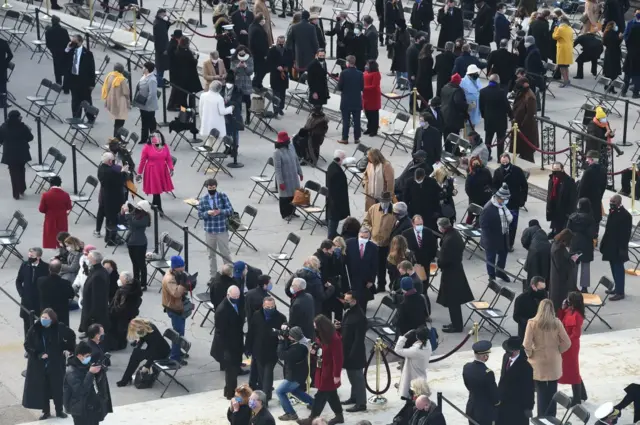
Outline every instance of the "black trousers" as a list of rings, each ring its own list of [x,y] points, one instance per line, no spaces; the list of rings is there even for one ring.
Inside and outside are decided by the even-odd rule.
[[[321,415],[327,402],[328,402],[332,411],[337,415],[343,415],[342,406],[336,389],[332,391],[318,391],[315,396],[310,417],[314,418]]]
[[[263,86],[262,82],[267,72],[267,65],[266,60],[262,59],[257,60],[254,56],[254,74],[252,82],[252,87],[258,88],[262,88]]]
[[[149,137],[149,134],[157,129],[157,124],[155,116],[155,111],[148,111],[140,110],[141,134],[141,138],[140,143],[146,143]]]
[[[75,118],[80,118],[82,115],[81,102],[86,101],[91,105],[92,105],[91,89],[84,87],[73,87],[70,89],[71,95],[71,102],[72,116]],[[95,117],[91,115],[87,115],[87,119],[91,121],[95,120]]]
[[[19,199],[20,195],[25,193],[27,186],[26,188],[25,164],[13,164],[8,166],[10,177],[13,195],[14,199]]]
[[[506,133],[506,129],[502,129],[496,130],[492,129],[490,130],[486,130],[485,135],[485,144],[487,145],[490,155],[492,150],[491,146],[493,143],[494,136],[496,135],[497,141],[502,141],[502,143],[498,143],[496,147],[497,149],[497,158],[499,159],[504,151],[504,140]]]
[[[162,206],[161,195],[159,194],[154,194],[152,198],[152,205],[154,205],[158,208],[159,212],[163,212]]]
[[[116,119],[114,121],[114,131],[113,136],[115,137],[117,136],[117,132],[120,128],[124,127],[125,121],[126,120]]]
[[[147,284],[147,273],[145,257],[147,248],[146,244],[141,246],[128,246],[129,255],[131,260],[133,272],[134,280],[138,281],[144,288]]]
[[[286,105],[286,89],[284,90],[274,90],[274,96],[278,98],[279,102],[277,104],[274,100],[273,107],[274,112],[283,112]]]
[[[99,204],[96,216],[96,232],[100,232],[104,221],[105,216],[103,203],[99,201]]]
[[[294,213],[296,207],[291,204],[293,197],[284,197],[280,196],[279,199],[279,205],[280,213],[282,218],[286,218],[290,216]]]
[[[54,75],[56,84],[63,85],[63,78],[66,72],[67,66],[68,61],[66,55],[59,56],[57,55],[53,55]]]
[[[271,399],[273,386],[273,375],[275,363],[261,361],[254,358],[252,365],[253,370],[253,363],[257,364],[256,365],[257,379],[257,383],[256,387],[250,387],[254,389],[262,390],[266,394],[268,399]]]
[[[99,425],[99,421],[92,418],[88,418],[80,416],[72,416],[74,425]]]
[[[54,402],[56,413],[58,414],[63,412],[62,388],[59,388],[58,391],[52,391],[50,378],[48,373],[46,371],[44,374],[44,389],[43,393],[44,397],[44,402],[43,413],[50,413],[50,400],[52,397]]]
[[[584,400],[587,400],[587,396],[586,389],[584,385],[584,381],[579,384],[572,384],[572,402],[574,405],[579,404]]]
[[[34,321],[30,318],[26,317],[22,317],[23,321],[23,327],[25,340],[29,330],[34,323]]]
[[[378,247],[378,259],[377,282],[378,292],[382,292],[385,291],[386,284],[387,264],[387,258],[389,254],[389,246],[385,247]]]
[[[223,394],[228,399],[232,398],[235,394],[235,390],[237,387],[237,378],[239,374],[240,370],[240,364],[236,364],[236,362],[224,362],[220,365],[224,367],[225,377],[225,384]]]
[[[137,346],[133,350],[130,357],[126,368],[121,381],[132,381],[134,374],[142,361],[162,360],[160,359],[154,359],[149,357],[149,350],[144,350]]]
[[[591,62],[591,74],[595,76],[597,73],[597,62],[599,57],[594,57],[590,55],[585,55],[582,53],[576,58],[577,70],[577,77],[583,77],[583,65],[587,62]]]
[[[251,110],[250,112],[251,104],[251,95],[249,94],[243,94],[242,98],[244,103],[245,103],[246,113],[245,122],[248,123],[251,119]]]
[[[534,381],[537,395],[536,405],[537,407],[537,416],[551,416],[555,417],[557,412],[557,404],[552,402],[552,397],[557,391],[557,381]]]
[[[118,218],[118,212],[110,211],[111,207],[109,210],[105,209],[104,214],[106,220],[105,235],[105,242],[109,243],[113,243],[116,241]]]
[[[379,110],[369,111],[365,110],[364,112],[367,120],[367,126],[366,133],[373,134],[377,134],[379,127]]]
[[[457,304],[448,307],[449,311],[450,319],[454,329],[462,329],[463,327],[463,320],[462,316],[461,305]]]

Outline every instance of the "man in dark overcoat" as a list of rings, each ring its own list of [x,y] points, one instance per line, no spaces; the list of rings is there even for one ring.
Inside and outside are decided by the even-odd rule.
[[[295,65],[300,74],[308,68],[319,48],[316,27],[309,22],[310,14],[307,10],[302,12],[302,20],[298,23],[292,26],[287,41],[287,47],[295,52]]]
[[[337,228],[340,221],[346,218],[350,215],[349,190],[347,178],[344,170],[342,166],[342,162],[346,156],[345,152],[337,149],[334,153],[334,159],[327,168],[325,184],[328,190],[329,194],[326,198],[326,210],[328,233],[328,239],[332,239],[338,235]]]
[[[307,84],[309,88],[309,103],[316,106],[321,106],[326,104],[330,96],[329,93],[327,78],[328,73],[327,66],[325,61],[326,53],[324,50],[318,50],[316,59],[312,60],[309,64],[306,70],[307,76]]]
[[[67,30],[61,26],[59,16],[51,16],[51,26],[46,29],[45,36],[46,47],[51,53],[53,63],[55,80],[56,84],[63,85],[63,77],[66,73],[67,67],[68,56],[65,51],[65,49],[70,42],[70,38]]]
[[[620,195],[616,194],[610,198],[610,210],[606,225],[605,232],[601,240],[600,249],[603,261],[609,261],[615,285],[614,294],[608,299],[611,301],[617,301],[625,298],[625,274],[624,263],[629,260],[628,250],[633,226],[631,214],[626,210],[622,204],[622,199]]]
[[[475,28],[475,34],[474,41],[479,45],[490,47],[493,39],[493,27],[495,10],[490,7],[484,0],[476,0],[475,2],[478,9],[474,22]]]
[[[304,279],[295,277],[292,281],[290,288],[291,298],[291,302],[289,310],[289,320],[288,322],[289,328],[298,327],[301,329],[305,337],[309,339],[314,338],[315,334],[313,320],[316,314],[321,314],[315,311],[315,304],[313,296],[306,291],[306,282]]]
[[[371,234],[368,228],[363,227],[360,230],[358,238],[351,238],[346,241],[346,265],[351,288],[359,304],[365,313],[367,304],[373,297],[378,266],[378,248],[376,244],[370,240]]]
[[[37,284],[40,302],[39,303],[40,309],[51,308],[55,311],[58,317],[58,321],[63,323],[69,326],[69,301],[75,297],[75,293],[70,282],[60,276],[61,266],[61,262],[57,259],[53,259],[49,265],[49,276],[45,276],[38,278]]]
[[[8,42],[4,39],[0,39],[0,93],[7,93],[7,89],[8,71],[9,64],[13,58],[13,54],[11,50]],[[6,104],[6,99],[0,99],[0,104]]]
[[[561,162],[557,162],[552,165],[552,172],[549,177],[546,205],[546,219],[550,222],[551,232],[550,236],[554,236],[564,229],[569,216],[575,211],[577,203],[577,188],[574,179],[565,173],[564,166]]]
[[[341,404],[352,404],[355,405],[345,410],[348,412],[357,412],[366,410],[366,388],[365,383],[364,368],[366,364],[366,358],[365,337],[367,329],[367,320],[364,311],[361,309],[357,300],[351,292],[347,292],[344,297],[344,305],[346,309],[342,321],[338,325],[342,337],[343,357],[343,367],[346,371],[351,387],[350,397]]]
[[[440,25],[440,31],[437,46],[439,48],[443,48],[446,42],[453,42],[457,39],[463,37],[464,29],[462,10],[455,6],[454,0],[447,0],[444,6],[438,10],[437,21]]]
[[[279,102],[273,101],[274,113],[284,115],[284,111],[286,100],[286,91],[289,86],[289,73],[293,65],[293,52],[285,46],[285,36],[277,36],[276,45],[271,47],[268,52],[267,59],[267,68],[270,75],[270,86],[273,91],[274,95],[278,98]]]
[[[82,308],[81,321],[79,329],[80,332],[86,332],[89,326],[94,323],[100,323],[107,332],[110,325],[108,305],[110,301],[109,296],[110,278],[109,274],[102,264],[103,259],[102,254],[96,251],[92,251],[88,257],[90,271],[82,290]]]
[[[38,279],[48,275],[48,264],[42,261],[42,248],[30,248],[27,259],[20,267],[16,279],[16,287],[17,291],[20,296],[20,304],[25,308],[20,310],[20,316],[23,320],[23,326],[25,338],[34,321],[34,316],[26,311],[24,309],[37,315],[40,313],[40,302],[37,284]]]
[[[507,131],[508,121],[513,119],[513,114],[508,100],[506,91],[500,86],[501,80],[498,74],[491,74],[489,78],[490,83],[479,91],[479,106],[482,118],[484,119],[485,137],[485,142],[489,151],[489,160],[491,160],[491,152],[495,135],[497,144],[497,157],[501,156],[504,150],[504,139]]]
[[[502,346],[505,351],[502,361],[501,373],[498,388],[498,396],[500,401],[496,425],[528,425],[534,405],[534,391],[533,370],[522,347],[522,341],[521,337],[513,336],[503,342]]]
[[[249,27],[254,20],[254,15],[252,11],[248,9],[247,1],[243,0],[239,2],[239,9],[232,13],[230,17],[233,25],[233,29],[236,35],[239,44],[246,46],[249,44],[249,38],[248,33]]]
[[[105,240],[108,244],[115,244],[116,233],[117,218],[120,210],[125,201],[124,192],[124,186],[127,176],[128,167],[124,168],[115,164],[115,157],[111,152],[107,152],[102,155],[102,162],[98,168],[97,175],[100,184],[98,217],[102,209],[106,221]],[[95,231],[99,233],[99,227]]]
[[[167,51],[169,44],[169,39],[168,30],[173,23],[169,21],[169,17],[166,9],[161,8],[157,11],[153,26],[153,30],[155,58],[157,85],[161,88],[164,84],[164,73],[169,67],[169,59]]]
[[[465,413],[475,421],[479,425],[492,425],[496,419],[497,409],[500,403],[499,395],[494,372],[486,366],[492,346],[489,341],[482,340],[473,344],[472,348],[474,352],[475,360],[464,365],[463,370],[463,379],[465,386],[469,392],[469,397],[466,406]]]
[[[587,167],[583,173],[581,178],[578,183],[578,190],[577,199],[586,198],[590,200],[592,206],[591,210],[596,223],[600,223],[602,219],[602,199],[607,186],[607,171],[599,162],[599,152],[595,151],[587,151],[586,158]]]
[[[225,384],[223,394],[228,400],[234,397],[237,384],[237,378],[240,372],[244,345],[243,340],[243,328],[244,320],[239,307],[240,291],[238,287],[234,285],[227,290],[227,296],[216,309],[214,319],[216,324],[210,354],[218,362],[225,373]]]
[[[444,51],[439,54],[435,57],[435,63],[434,68],[436,72],[436,96],[440,96],[441,90],[451,79],[451,71],[454,67],[456,56],[453,51],[454,47],[454,41],[448,41],[444,47]]]
[[[471,301],[475,298],[474,297],[469,286],[463,266],[463,256],[465,248],[465,244],[458,231],[453,228],[448,218],[440,218],[438,221],[438,229],[442,236],[437,263],[441,271],[441,282],[437,299],[437,303],[449,309],[451,324],[443,326],[442,331],[446,333],[458,333],[463,331],[463,325],[461,305]]]

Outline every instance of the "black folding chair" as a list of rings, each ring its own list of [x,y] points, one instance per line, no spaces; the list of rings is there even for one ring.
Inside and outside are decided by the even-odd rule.
[[[496,305],[502,286],[497,283],[496,281],[491,279],[478,299],[464,304],[471,311],[463,326],[465,327],[474,315],[478,315],[482,318],[478,312],[492,308]]]
[[[78,195],[70,195],[72,203],[72,208],[69,212],[69,214],[73,213],[77,215],[77,220],[76,218],[75,224],[77,224],[82,214],[85,212],[91,216],[91,217],[96,218],[96,216],[89,210],[87,208],[88,203],[92,200],[92,197],[99,183],[96,177],[89,175],[82,186]],[[77,206],[81,211],[75,211]],[[89,186],[89,190],[87,190]]]
[[[199,327],[203,327],[204,323],[208,320],[213,324],[215,329],[215,322],[209,318],[210,314],[215,311],[215,307],[212,302],[211,299],[210,287],[207,287],[206,292],[202,293],[198,293],[192,296],[192,301],[197,303],[196,307],[191,317],[192,321],[194,319],[196,314],[203,305],[208,311],[204,314],[200,313],[204,317]]]
[[[280,271],[278,277],[275,281],[276,285],[280,279],[285,272],[292,273],[288,268],[289,261],[291,261],[300,242],[300,237],[293,233],[289,233],[281,249],[278,253],[268,254],[268,258],[273,261],[269,272],[266,274],[271,275],[272,270],[273,272],[276,266],[280,267]],[[289,254],[286,250],[288,242],[293,245],[292,249]]]
[[[256,192],[259,187],[261,191],[259,200],[258,201],[259,205],[263,199],[265,194],[270,196],[277,200],[278,196],[276,195],[277,191],[278,193],[277,188],[270,189],[269,184],[274,183],[275,175],[275,169],[273,159],[273,157],[269,157],[265,165],[262,170],[258,176],[251,176],[250,178],[254,185],[249,195],[249,199],[254,192],[258,193]],[[272,172],[270,174],[267,174],[267,167],[271,167]]]
[[[497,333],[502,333],[508,337],[512,336],[502,325],[505,319],[508,315],[516,296],[513,290],[506,287],[502,287],[495,301],[494,306],[488,309],[481,309],[476,311],[477,314],[482,317],[482,319],[479,324],[479,329],[483,328],[491,333],[490,341],[492,341]],[[506,306],[503,310],[496,307],[501,298],[505,298],[507,302]],[[489,325],[488,327],[484,325]]]
[[[160,272],[163,276],[166,270],[170,268],[170,256],[175,255],[180,255],[183,249],[183,245],[175,240],[165,233],[162,237],[159,258],[148,259],[146,260],[147,266],[152,268],[152,272],[148,279],[147,285],[150,286],[154,279],[160,281],[162,279],[156,279],[156,275]]]
[[[530,419],[532,425],[547,425],[550,423],[553,425],[564,425],[570,414],[571,407],[572,401],[571,397],[560,391],[559,391],[554,394],[549,405],[546,409],[544,416]],[[564,415],[559,419],[554,416],[548,416],[552,406],[557,405],[565,409]]]
[[[257,209],[249,205],[246,205],[240,217],[240,223],[237,228],[230,226],[231,234],[229,239],[229,243],[233,241],[234,236],[240,239],[236,252],[236,256],[237,255],[243,243],[252,249],[257,252],[257,248],[247,239],[249,233],[253,228],[253,224],[256,218],[258,211]],[[246,217],[251,217],[246,224],[244,218]]]
[[[23,216],[16,219],[15,229],[12,236],[2,237],[0,239],[0,258],[4,258],[4,262],[0,268],[4,268],[6,263],[12,255],[19,259],[21,261],[23,261],[23,256],[17,249],[17,247],[20,243],[23,235],[28,225],[28,221]]]
[[[593,314],[590,318],[585,317],[587,324],[583,330],[586,332],[595,318],[597,318],[611,330],[613,329],[608,322],[599,315],[600,310],[604,307],[612,291],[615,289],[615,285],[609,278],[602,276],[591,294],[583,294],[584,303],[587,310]],[[606,289],[604,298],[601,299],[596,293],[600,286],[604,286]]]
[[[356,188],[354,193],[357,193],[358,189],[362,187],[362,183],[364,174],[364,171],[360,171],[355,164],[350,166],[346,167],[346,171],[351,174],[351,177],[348,182],[349,187],[355,179],[356,184]],[[366,155],[371,148],[361,143],[357,145],[355,150],[352,156],[356,159],[356,162]],[[362,156],[356,157],[357,153],[362,153]]]
[[[188,214],[184,221],[186,223],[190,218],[195,217],[196,221],[194,228],[199,224],[200,218],[198,215],[197,210],[199,205],[200,199],[203,195],[204,191],[207,187],[205,182],[202,186],[200,190],[195,198],[188,198],[182,201],[190,207]]]
[[[184,389],[189,394],[189,389],[176,378],[177,373],[182,367],[179,361],[168,359],[165,360],[158,360],[153,362],[153,368],[157,371],[163,374],[169,378],[169,382],[165,384],[158,379],[158,382],[165,386],[165,388],[161,395],[162,399],[172,382],[174,382]],[[174,329],[166,329],[163,336],[173,344],[177,344],[184,353],[188,353],[191,347],[191,343],[178,334]]]
[[[376,336],[392,343],[396,335],[396,330],[392,323],[397,311],[397,307],[392,297],[386,294],[382,299],[372,317],[367,317],[368,328],[374,332]],[[373,342],[374,338],[366,337]]]

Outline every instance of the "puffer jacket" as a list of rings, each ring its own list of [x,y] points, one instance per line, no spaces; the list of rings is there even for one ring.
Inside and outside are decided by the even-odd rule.
[[[68,361],[68,365],[63,384],[63,403],[65,411],[69,414],[75,417],[82,417],[88,423],[99,422],[103,420],[108,413],[112,412],[112,405],[107,377],[105,372],[100,372],[94,375],[89,372],[89,365],[84,365],[77,357],[73,356]]]

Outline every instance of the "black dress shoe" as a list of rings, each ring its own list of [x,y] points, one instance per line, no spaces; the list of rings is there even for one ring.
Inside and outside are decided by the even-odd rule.
[[[344,410],[347,412],[351,412],[349,413],[356,412],[360,412],[365,411],[367,410],[366,405],[355,405],[351,407]]]
[[[50,413],[48,412],[44,413],[39,417],[39,420],[45,420],[51,417]]]
[[[454,328],[453,326],[451,327],[444,327],[442,328],[442,332],[447,333],[459,333],[463,332],[463,329],[461,328]]]
[[[58,412],[57,414],[56,412],[56,417],[61,418],[63,419],[68,417],[68,415],[64,412]]]
[[[348,405],[355,404],[355,400],[351,399],[348,399],[344,401],[341,401],[341,405]]]

